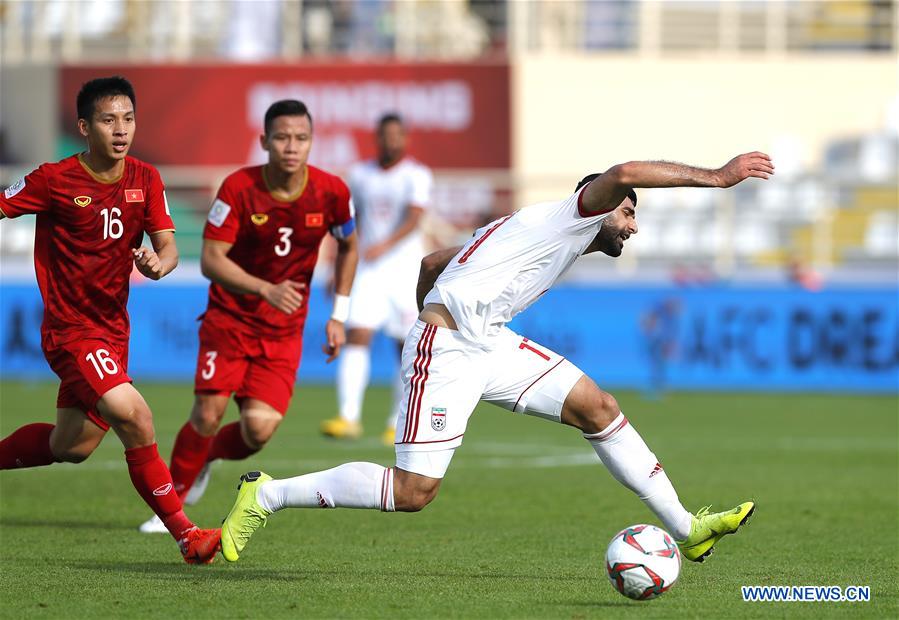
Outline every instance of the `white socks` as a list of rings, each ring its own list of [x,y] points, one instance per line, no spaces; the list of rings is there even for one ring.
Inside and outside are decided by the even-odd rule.
[[[354,462],[341,465],[332,469],[281,480],[274,480],[263,483],[257,491],[257,501],[267,512],[274,512],[288,507],[295,508],[319,507],[324,508],[358,508],[377,509],[387,512],[395,511],[393,490],[394,468],[386,468],[372,463]]]
[[[348,344],[344,346],[338,359],[337,380],[337,390],[339,414],[343,419],[353,422],[360,422],[363,399],[369,381],[370,369],[370,352],[368,346]]]
[[[658,460],[622,413],[600,433],[583,435],[591,444],[605,466],[616,480],[637,494],[662,522],[669,533],[677,540],[684,540],[689,534],[692,519],[690,513],[681,505],[676,492]]]

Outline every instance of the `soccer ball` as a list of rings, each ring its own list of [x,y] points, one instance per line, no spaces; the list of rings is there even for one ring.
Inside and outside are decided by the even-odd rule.
[[[654,598],[665,592],[676,582],[680,570],[681,560],[678,548],[671,536],[663,530],[652,525],[639,524],[631,526],[621,531],[610,541],[606,553],[606,570],[612,586],[621,594],[634,600],[646,600]]]

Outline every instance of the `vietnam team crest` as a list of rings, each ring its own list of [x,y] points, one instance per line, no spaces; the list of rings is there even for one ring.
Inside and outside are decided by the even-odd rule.
[[[268,221],[269,217],[267,214],[261,213],[253,213],[250,218],[253,224],[260,226],[264,224]]]
[[[79,207],[83,208],[87,206],[91,203],[92,199],[90,196],[82,195],[74,198],[73,200],[75,204]]]
[[[436,431],[443,431],[446,427],[446,408],[432,407],[431,410],[431,428]]]

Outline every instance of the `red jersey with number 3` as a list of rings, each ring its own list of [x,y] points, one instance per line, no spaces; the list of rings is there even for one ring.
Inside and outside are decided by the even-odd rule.
[[[276,338],[302,330],[307,313],[309,289],[321,242],[327,232],[339,238],[352,233],[353,211],[348,188],[340,178],[315,167],[307,166],[306,180],[296,197],[289,200],[281,200],[273,196],[267,184],[262,166],[242,168],[225,179],[210,210],[204,232],[204,238],[233,244],[227,256],[249,274],[276,284],[288,279],[307,286],[302,292],[305,299],[298,311],[288,315],[273,307],[259,296],[235,293],[214,282],[210,286],[206,318],[236,327],[266,338]]]
[[[129,320],[126,308],[133,262],[131,249],[140,247],[143,235],[175,230],[169,213],[160,176],[155,168],[133,157],[126,157],[124,171],[118,180],[110,182],[101,181],[87,168],[77,154],[57,162],[44,164],[5,190],[0,197],[0,209],[6,217],[14,218],[26,214],[36,213],[34,260],[37,279],[44,303],[44,317],[42,325],[42,346],[46,350],[77,339],[98,338],[126,344],[130,334]]]

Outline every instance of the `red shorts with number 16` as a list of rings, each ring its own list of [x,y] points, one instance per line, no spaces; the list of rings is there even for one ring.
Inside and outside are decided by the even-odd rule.
[[[262,338],[248,334],[232,325],[210,319],[208,315],[202,320],[199,332],[200,345],[195,378],[195,393],[234,394],[238,402],[250,398],[265,402],[283,415],[287,410],[291,399],[302,350],[302,333],[298,332],[295,336],[273,339]]]
[[[78,339],[52,348],[44,349],[44,354],[51,368],[61,379],[57,401],[57,408],[74,408],[81,409],[91,421],[104,430],[109,430],[109,425],[99,414],[96,409],[96,404],[105,393],[118,385],[132,382],[127,373],[128,349],[127,343],[117,343],[109,340],[93,339]]]

